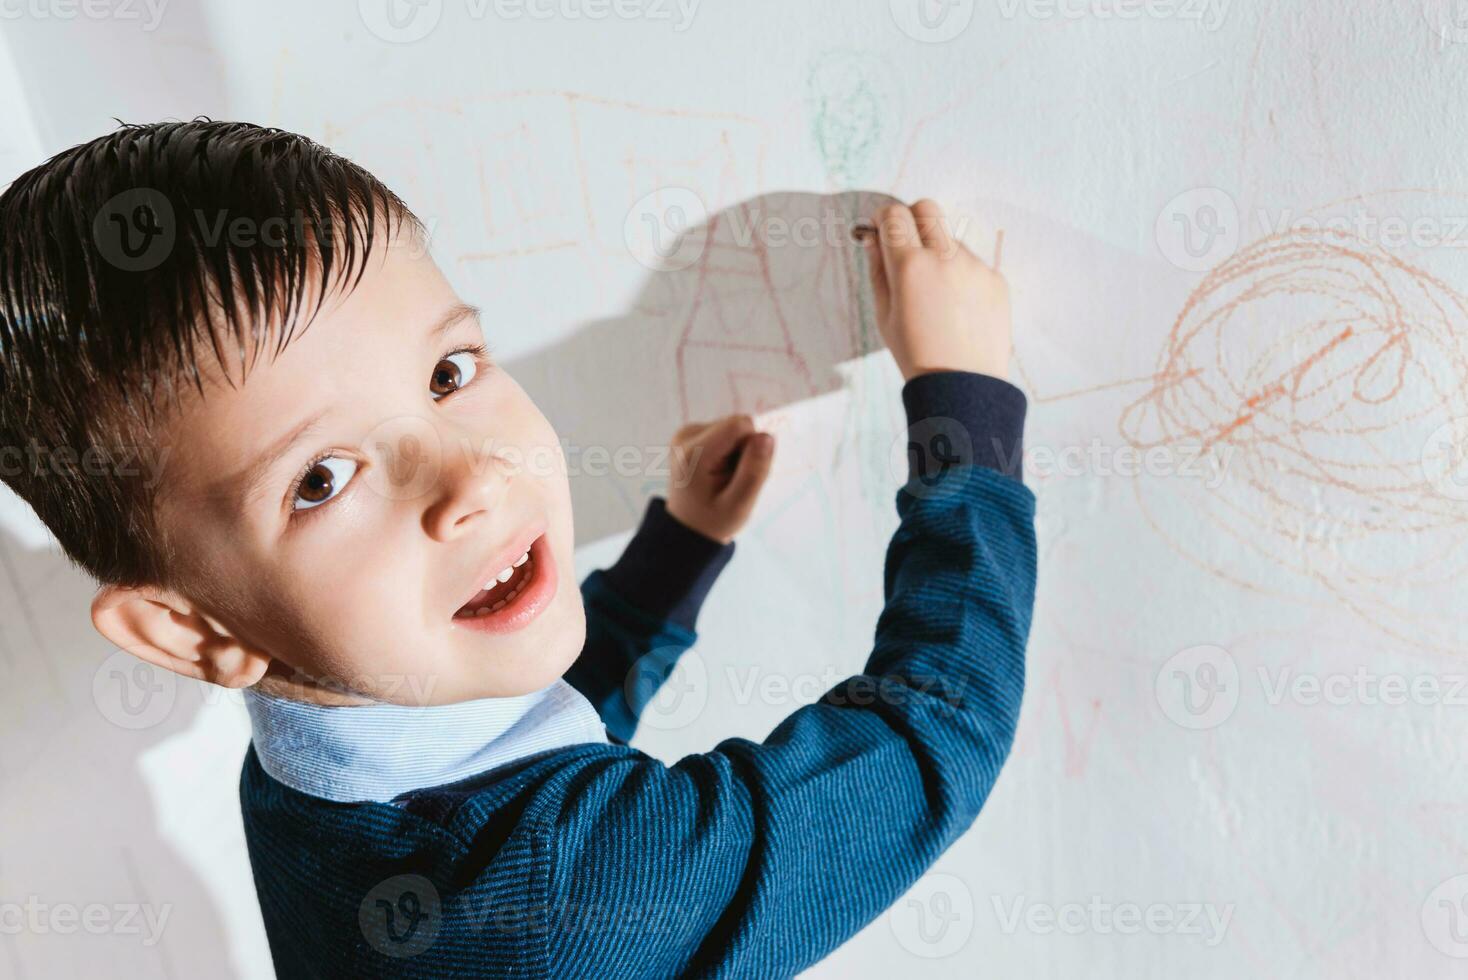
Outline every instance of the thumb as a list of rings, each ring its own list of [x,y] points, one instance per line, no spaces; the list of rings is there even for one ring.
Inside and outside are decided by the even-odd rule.
[[[720,495],[735,500],[752,501],[768,475],[771,467],[775,440],[773,434],[765,432],[756,432],[747,437],[742,445],[739,459],[734,474]]]

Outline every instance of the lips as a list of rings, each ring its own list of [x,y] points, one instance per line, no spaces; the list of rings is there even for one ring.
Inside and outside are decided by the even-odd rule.
[[[473,615],[453,615],[450,628],[468,634],[507,635],[526,628],[550,606],[559,589],[559,575],[556,562],[546,534],[542,534],[530,544],[529,557],[522,570],[523,574],[498,585],[492,590],[496,595],[508,592],[519,584],[517,595],[503,604],[482,614],[476,609]]]
[[[546,531],[546,524],[540,523],[518,533],[514,539],[495,553],[481,565],[462,594],[463,598],[455,605],[451,615],[458,613],[464,606],[470,603],[484,591],[485,584],[495,581],[498,574],[505,568],[513,565],[520,556],[531,550],[532,546]]]

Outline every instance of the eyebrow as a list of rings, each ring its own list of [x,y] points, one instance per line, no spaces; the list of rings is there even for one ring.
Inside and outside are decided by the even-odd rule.
[[[241,476],[242,489],[237,499],[247,507],[263,491],[265,481],[280,460],[292,451],[298,442],[307,436],[316,433],[329,410],[324,409],[301,422],[258,456],[256,460]],[[426,342],[435,342],[466,318],[478,318],[482,312],[480,308],[469,304],[459,303],[446,310],[444,314],[431,323],[426,333]]]
[[[465,318],[479,318],[483,312],[479,307],[469,304],[459,303],[449,308],[440,319],[429,327],[428,338],[435,341]]]
[[[302,422],[259,456],[255,462],[244,474],[239,500],[245,504],[253,503],[258,494],[263,491],[265,481],[281,458],[288,454],[301,439],[317,430],[321,421],[327,413],[323,410]]]

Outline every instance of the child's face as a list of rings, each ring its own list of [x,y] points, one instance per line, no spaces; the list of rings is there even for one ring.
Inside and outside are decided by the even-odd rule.
[[[371,253],[365,275],[345,299],[335,294],[273,362],[268,345],[240,386],[212,379],[205,399],[189,406],[168,428],[171,499],[159,505],[165,522],[215,589],[226,589],[243,613],[225,626],[272,657],[271,674],[304,671],[380,700],[424,705],[527,693],[552,683],[574,662],[584,642],[585,618],[573,568],[573,525],[565,460],[556,433],[525,392],[499,367],[472,353],[449,353],[484,340],[480,325],[424,250],[403,237]],[[454,613],[541,533],[527,564],[536,580],[504,612],[520,612],[553,582],[533,619],[496,632],[470,627]],[[319,412],[321,420],[251,480],[251,468]],[[309,478],[293,496],[290,486],[304,472]]]

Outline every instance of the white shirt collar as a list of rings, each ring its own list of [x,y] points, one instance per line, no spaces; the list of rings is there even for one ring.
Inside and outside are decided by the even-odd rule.
[[[382,703],[357,706],[324,706],[277,697],[251,689],[244,690],[256,753],[264,770],[277,781],[312,796],[340,802],[389,802],[404,792],[453,782],[538,751],[589,742],[608,742],[604,723],[586,698],[562,678],[544,689],[516,697],[488,698],[444,705],[410,706]]]

